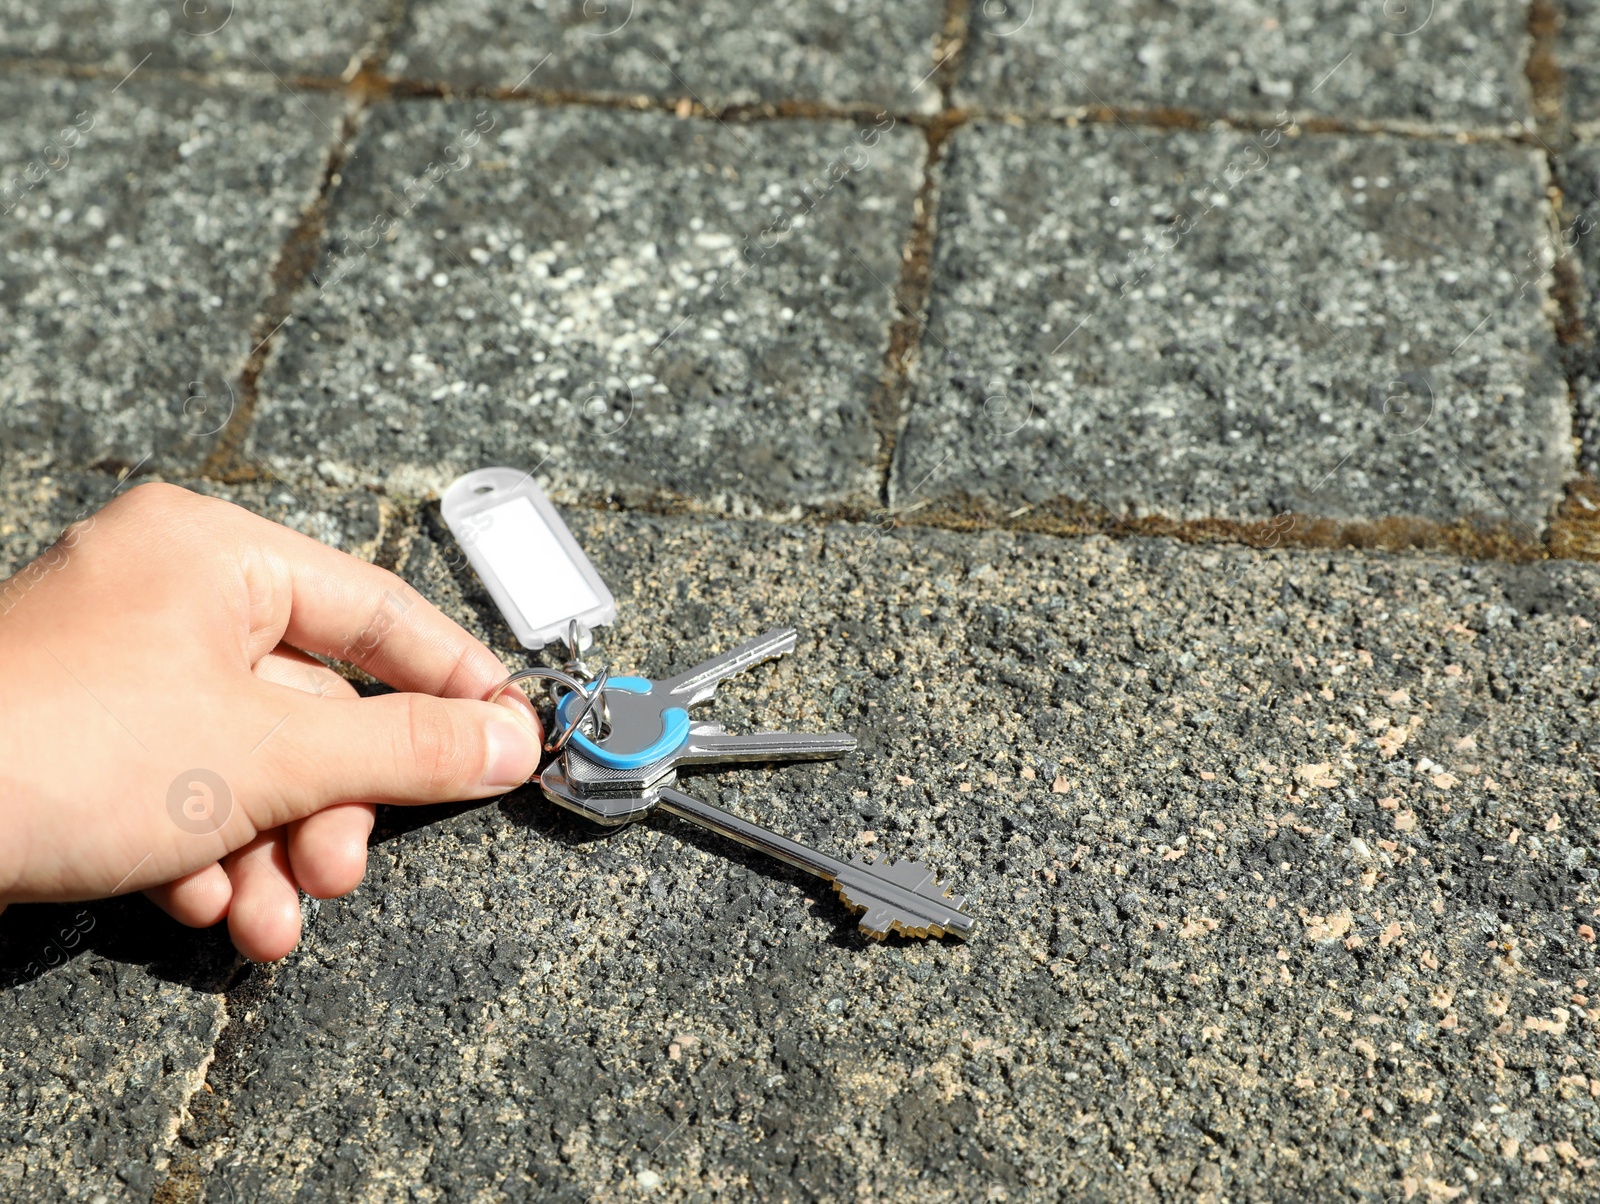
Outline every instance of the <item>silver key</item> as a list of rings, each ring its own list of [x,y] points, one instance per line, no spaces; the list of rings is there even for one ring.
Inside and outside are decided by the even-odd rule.
[[[548,797],[602,825],[617,825],[637,818],[655,805],[654,790],[674,782],[678,765],[827,759],[855,750],[856,738],[844,733],[801,734],[777,732],[730,736],[720,724],[690,721],[686,709],[711,698],[721,680],[792,650],[797,639],[794,629],[774,629],[686,672],[660,681],[629,677],[615,678],[603,704],[610,728],[603,736],[573,731],[581,711],[592,703],[571,694],[557,706],[556,723],[561,729],[556,745],[565,745],[561,762],[546,769],[541,780]]]
[[[576,735],[538,779],[544,794],[554,802],[609,827],[644,818],[658,807],[832,882],[845,904],[862,913],[861,929],[879,940],[893,931],[910,936],[969,935],[974,923],[961,896],[953,896],[925,865],[915,862],[877,862],[861,854],[846,862],[814,850],[673,788],[678,766],[830,758],[856,749],[857,739],[845,733],[802,734],[781,732],[730,735],[717,723],[690,723],[685,737],[658,758],[633,764],[636,750],[660,747],[670,711],[710,699],[722,679],[793,649],[797,637],[792,629],[774,630],[688,672],[660,682],[618,677],[626,693],[606,693],[611,730],[596,742]],[[584,700],[574,699],[557,710],[575,716]]]
[[[842,733],[803,734],[773,732],[734,737],[723,733],[691,738],[679,751],[639,769],[620,769],[602,765],[572,746],[539,776],[545,796],[603,826],[616,826],[642,817],[655,807],[660,789],[676,783],[678,766],[831,759],[856,749],[856,738]]]
[[[833,883],[844,904],[862,913],[858,926],[870,936],[882,940],[892,931],[915,937],[952,935],[965,939],[970,935],[975,921],[964,909],[965,897],[952,895],[947,884],[937,881],[927,866],[914,862],[872,861],[862,853],[847,862],[804,846],[676,789],[666,787],[659,790],[660,808]]]
[[[771,630],[719,656],[702,663],[684,673],[659,683],[659,687],[680,706],[688,707],[710,699],[721,682],[762,662],[782,656],[794,650],[797,640],[797,631],[791,627]]]
[[[855,750],[857,738],[844,733],[809,733],[765,732],[739,736],[729,735],[717,724],[696,725],[684,745],[664,758],[639,768],[617,768],[601,764],[578,749],[571,749],[560,765],[547,769],[547,786],[555,786],[559,779],[560,802],[604,825],[627,822],[635,811],[647,810],[652,790],[675,783],[678,766],[773,762],[830,759]]]
[[[854,751],[859,743],[854,736],[843,733],[809,733],[763,732],[744,735],[731,735],[720,729],[720,725],[704,725],[718,730],[706,732],[692,731],[689,740],[675,758],[676,766],[829,759]]]
[[[609,735],[593,742],[581,734],[573,736],[578,748],[596,762],[616,768],[641,766],[640,758],[652,763],[679,749],[692,731],[687,709],[712,698],[720,682],[765,661],[791,652],[798,638],[794,629],[774,629],[682,674],[660,681],[634,677],[618,677],[606,692],[604,706],[610,726]],[[574,726],[581,700],[569,696],[558,706],[557,719],[564,727]]]

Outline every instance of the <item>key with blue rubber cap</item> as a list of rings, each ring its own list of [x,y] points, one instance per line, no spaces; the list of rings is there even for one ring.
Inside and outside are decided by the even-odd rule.
[[[605,701],[610,718],[610,732],[598,742],[580,730],[568,742],[595,763],[615,770],[638,770],[659,763],[684,749],[692,736],[688,708],[711,699],[719,683],[764,661],[792,652],[798,636],[794,628],[774,629],[675,677],[658,682],[640,677],[612,676],[607,683]],[[568,693],[557,708],[557,720],[565,729],[582,703],[576,695]],[[837,752],[851,751],[856,742],[845,736],[851,743]]]
[[[562,758],[542,775],[547,795],[596,822],[608,825],[625,823],[649,812],[657,802],[656,789],[674,783],[678,766],[827,759],[853,751],[858,743],[851,734],[768,732],[730,736],[720,724],[690,721],[688,708],[711,699],[720,681],[792,650],[797,640],[794,629],[775,629],[685,672],[659,682],[639,677],[609,677],[604,690],[605,733],[597,736],[587,720],[567,740]],[[585,699],[568,692],[557,705],[555,721],[563,735],[585,706]]]
[[[913,861],[875,861],[859,854],[848,862],[823,854],[674,788],[678,766],[830,758],[855,750],[857,739],[845,733],[798,734],[779,731],[731,736],[718,723],[693,723],[687,708],[712,697],[719,682],[758,663],[792,650],[797,639],[793,629],[777,629],[673,678],[657,682],[642,678],[610,677],[604,688],[604,707],[591,707],[590,715],[603,710],[607,717],[596,729],[572,732],[561,754],[538,778],[546,797],[603,825],[614,826],[642,818],[659,808],[830,881],[848,906],[862,913],[860,928],[879,940],[893,931],[908,936],[969,935],[974,923],[963,902],[925,866]],[[571,692],[557,705],[556,722],[565,733],[586,703]]]

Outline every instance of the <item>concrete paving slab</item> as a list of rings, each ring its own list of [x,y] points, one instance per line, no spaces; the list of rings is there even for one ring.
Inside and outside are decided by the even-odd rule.
[[[142,899],[63,906],[15,906],[0,916],[0,1191],[10,1200],[149,1198],[170,1165],[188,1103],[204,1086],[207,1068],[227,1016],[221,993],[234,959],[224,937],[185,932]]]
[[[945,6],[937,0],[804,2],[762,7],[717,0],[696,4],[673,0],[608,0],[606,4],[557,5],[538,0],[492,3],[487,0],[425,0],[411,8],[408,27],[387,67],[393,73],[458,83],[695,100],[713,108],[766,101],[816,101],[929,112],[939,108],[934,41],[942,23]]]
[[[229,89],[199,89],[178,80],[136,76],[129,81],[0,77],[0,106],[9,116],[0,132],[0,225],[0,325],[0,461],[15,472],[105,463],[198,464],[237,406],[234,381],[251,347],[251,323],[269,289],[269,274],[284,241],[317,194],[343,102],[330,96]]]
[[[1592,123],[1600,119],[1600,44],[1600,4],[1592,0],[1569,0],[1563,7],[1563,16],[1556,42],[1556,59],[1563,76],[1561,83],[1565,116],[1573,123]]]
[[[1152,110],[1179,109],[1202,114],[1289,114],[1464,127],[1515,125],[1531,116],[1531,95],[1523,69],[1529,46],[1526,4],[1471,0],[1429,0],[1425,3],[1396,3],[1235,0],[1224,4],[1133,2],[1108,11],[1083,0],[999,0],[975,6],[959,104],[1039,114],[1102,106]]]
[[[1575,434],[1579,442],[1578,466],[1591,477],[1600,477],[1600,359],[1594,335],[1600,328],[1600,147],[1580,143],[1564,152],[1560,159],[1560,178],[1566,221],[1560,232],[1560,246],[1578,264],[1578,305],[1583,334],[1564,349],[1572,363],[1577,390]]]
[[[1441,523],[1470,518],[1512,527],[1524,542],[1535,542],[1570,464],[1570,418],[1546,300],[1552,247],[1542,200],[1543,156],[1522,148],[1391,139],[1202,133],[980,124],[957,131],[945,165],[928,329],[896,478],[895,504],[1011,509],[1062,498],[1120,515],[1263,520],[1286,512],[1359,521],[1406,515]]]
[[[1198,549],[1170,543],[772,527],[573,513],[573,527],[625,602],[622,623],[603,638],[609,661],[658,673],[776,621],[804,632],[797,656],[736,685],[715,712],[734,729],[844,727],[863,736],[863,754],[836,765],[696,778],[693,788],[819,845],[919,852],[974,895],[985,926],[971,945],[867,945],[815,884],[667,822],[601,837],[524,796],[415,829],[410,815],[381,832],[370,882],[348,902],[325,906],[307,949],[279,973],[276,1010],[246,1056],[260,1071],[231,1104],[238,1123],[211,1180],[245,1194],[323,1187],[374,1196],[405,1180],[442,1193],[480,1185],[570,1199],[639,1193],[961,1199],[1055,1191],[1127,1199],[1186,1188],[1215,1196],[1476,1189],[1513,1196],[1578,1191],[1594,1108],[1583,1069],[1593,957],[1592,775],[1584,757],[1597,673],[1595,570],[1570,564],[1465,566],[1448,559]],[[423,534],[400,554],[410,579],[471,616],[482,606],[426,513]]]
[[[456,473],[494,463],[539,466],[562,496],[671,496],[726,510],[776,510],[876,496],[876,444],[870,416],[894,310],[893,295],[926,145],[919,130],[881,123],[786,121],[734,125],[658,114],[431,101],[375,111],[338,194],[326,252],[264,371],[249,453],[291,479],[371,483],[412,497],[440,490]]]
[[[199,70],[240,70],[278,74],[336,76],[377,50],[396,6],[388,0],[360,0],[329,6],[305,0],[276,0],[269,7],[227,0],[176,0],[155,4],[115,0],[63,0],[45,5],[25,0],[0,0],[0,59],[51,59],[101,67],[114,74],[142,65]]]
[[[383,813],[364,886],[308,915],[307,937],[211,1069],[213,1128],[196,1131],[188,1168],[209,1198],[496,1191],[553,1198],[748,1195],[945,1199],[1313,1196],[1551,1198],[1585,1192],[1599,1085],[1586,1074],[1595,981],[1594,765],[1600,569],[1564,561],[1515,566],[1438,557],[1198,547],[1163,541],[729,523],[569,510],[570,523],[623,603],[618,625],[601,638],[608,663],[658,674],[776,622],[800,627],[798,654],[729,685],[714,712],[734,730],[841,727],[862,736],[862,752],[839,763],[696,777],[691,788],[819,846],[920,854],[972,895],[982,925],[970,944],[867,943],[817,883],[665,820],[601,836],[525,792],[488,806]],[[429,506],[380,537],[404,576],[502,647],[508,638]],[[339,490],[300,504],[331,513]]]

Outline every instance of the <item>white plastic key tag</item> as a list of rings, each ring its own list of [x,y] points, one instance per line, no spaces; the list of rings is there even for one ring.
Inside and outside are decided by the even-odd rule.
[[[440,503],[443,518],[520,643],[531,650],[567,637],[571,622],[578,622],[580,648],[589,645],[591,628],[615,622],[615,599],[531,474],[502,466],[469,472],[449,485]]]

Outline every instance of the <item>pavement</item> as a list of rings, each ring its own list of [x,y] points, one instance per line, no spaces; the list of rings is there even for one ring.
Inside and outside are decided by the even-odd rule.
[[[619,599],[599,652],[614,669],[660,676],[778,623],[800,629],[796,654],[723,687],[714,714],[730,727],[853,730],[862,750],[839,762],[693,776],[693,791],[825,850],[918,856],[972,897],[973,939],[868,941],[824,884],[667,817],[602,833],[523,789],[492,803],[380,811],[366,882],[344,900],[305,903],[302,946],[275,966],[242,962],[220,932],[181,929],[138,896],[0,915],[0,1194],[16,1199],[249,1200],[1579,1200],[1600,1194],[1600,754],[1600,234],[1600,7],[1585,0],[1128,4],[803,1],[772,10],[631,0],[574,6],[352,0],[343,6],[0,2],[0,566],[18,568],[133,479],[165,479],[236,502],[394,570],[513,663],[528,662],[439,518],[438,494],[460,472],[498,462],[534,470]]]

